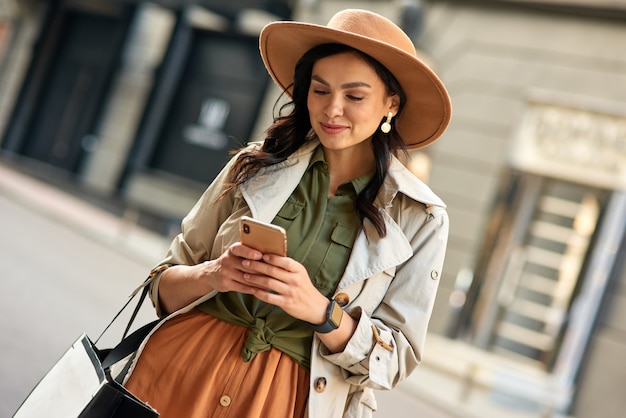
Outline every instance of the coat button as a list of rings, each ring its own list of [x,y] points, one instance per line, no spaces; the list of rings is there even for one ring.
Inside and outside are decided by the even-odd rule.
[[[231,399],[229,396],[225,395],[220,398],[220,404],[225,407],[229,406],[231,403]]]
[[[350,299],[348,294],[346,293],[340,293],[336,295],[334,299],[337,304],[342,307],[346,306],[349,303]]]
[[[316,379],[314,384],[314,388],[316,392],[321,393],[326,389],[327,382],[326,378],[322,377]]]

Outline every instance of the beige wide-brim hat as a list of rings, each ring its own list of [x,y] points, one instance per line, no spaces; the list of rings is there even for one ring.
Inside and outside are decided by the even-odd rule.
[[[335,14],[326,26],[290,21],[281,21],[273,22],[264,27],[260,35],[260,49],[262,58],[270,75],[281,89],[291,95],[295,67],[298,60],[310,49],[318,45],[328,43],[338,43],[350,46],[374,58],[387,68],[396,77],[407,97],[407,101],[403,110],[395,122],[395,127],[409,149],[417,149],[429,145],[442,135],[450,122],[451,114],[451,103],[446,88],[436,74],[423,62],[417,56],[415,48],[411,40],[400,28],[387,18],[366,10],[348,9]]]

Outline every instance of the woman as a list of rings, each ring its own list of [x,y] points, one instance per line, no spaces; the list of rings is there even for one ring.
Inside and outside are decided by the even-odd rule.
[[[334,16],[326,27],[296,22],[270,23],[260,35],[261,55],[271,76],[293,99],[267,132],[265,141],[242,149],[217,177],[184,220],[181,234],[174,240],[164,261],[154,269],[151,294],[159,316],[171,316],[146,342],[125,383],[129,390],[155,407],[165,417],[368,417],[376,407],[372,389],[390,389],[412,372],[419,363],[445,253],[449,223],[443,202],[399,162],[396,152],[425,146],[441,136],[450,119],[450,102],[443,84],[417,57],[411,41],[395,24],[377,14],[360,10],[345,10]],[[238,221],[244,214],[286,228],[288,237],[288,257],[261,253],[239,243]]]

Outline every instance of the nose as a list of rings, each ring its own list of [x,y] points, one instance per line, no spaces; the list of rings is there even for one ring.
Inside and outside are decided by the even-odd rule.
[[[341,100],[341,98],[334,95],[329,95],[328,103],[325,107],[325,115],[331,119],[335,117],[343,115],[343,106]]]

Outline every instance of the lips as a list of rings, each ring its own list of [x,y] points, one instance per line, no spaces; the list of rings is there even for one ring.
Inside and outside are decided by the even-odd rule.
[[[337,124],[320,123],[320,126],[323,131],[328,134],[338,134],[346,130],[347,128],[346,126]]]

